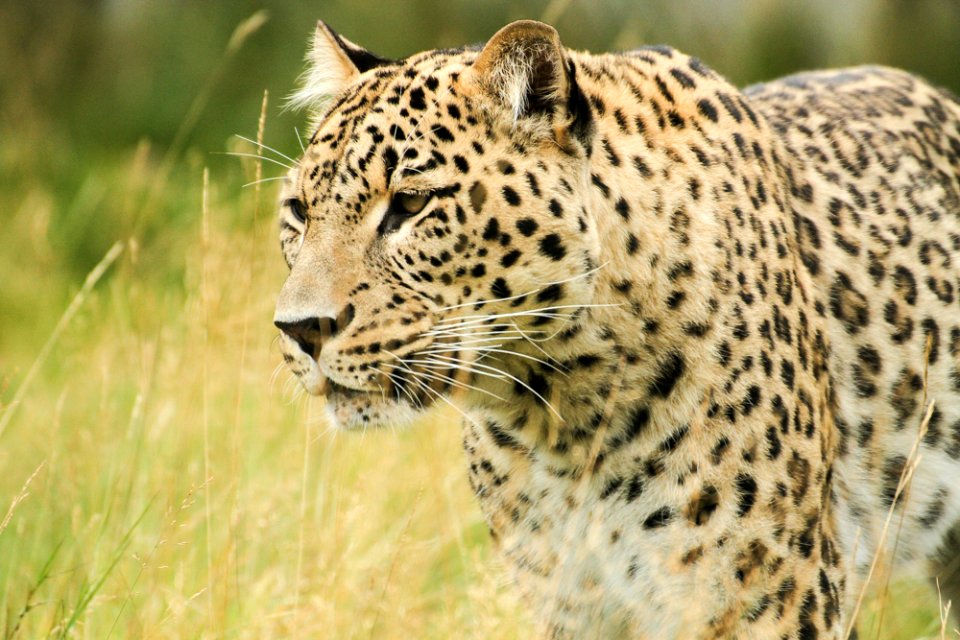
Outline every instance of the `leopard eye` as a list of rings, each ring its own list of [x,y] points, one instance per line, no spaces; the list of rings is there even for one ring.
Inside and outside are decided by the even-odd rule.
[[[396,205],[396,209],[410,215],[414,215],[423,210],[432,196],[428,193],[416,192],[403,192],[395,194],[392,204]]]
[[[303,225],[306,221],[306,208],[303,202],[296,198],[292,198],[285,200],[284,204],[291,212],[297,221]]]
[[[422,211],[432,198],[433,194],[428,192],[397,192],[391,199],[387,210],[378,228],[379,234],[387,234],[400,228],[404,221]]]

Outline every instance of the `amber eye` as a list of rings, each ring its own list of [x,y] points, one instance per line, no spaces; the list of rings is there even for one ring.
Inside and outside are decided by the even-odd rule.
[[[392,198],[388,208],[378,228],[379,234],[386,234],[399,229],[405,220],[421,212],[432,198],[432,194],[428,192],[397,192]]]
[[[427,193],[418,193],[402,192],[395,195],[393,201],[398,211],[411,215],[417,214],[425,207],[431,196]]]
[[[304,204],[301,200],[295,198],[291,198],[284,201],[284,205],[288,208],[299,223],[304,224],[306,221],[306,208]]]

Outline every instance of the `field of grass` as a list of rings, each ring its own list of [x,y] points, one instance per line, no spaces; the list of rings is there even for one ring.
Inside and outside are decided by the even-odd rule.
[[[532,627],[489,543],[485,525],[468,489],[457,418],[450,412],[435,414],[411,429],[354,435],[329,432],[319,402],[304,398],[281,365],[271,321],[273,302],[285,272],[274,235],[274,183],[242,186],[280,172],[268,163],[214,155],[183,144],[179,134],[162,150],[146,142],[96,157],[78,171],[76,150],[61,154],[37,141],[55,138],[56,127],[38,117],[18,123],[18,136],[0,143],[0,165],[16,189],[1,188],[0,295],[0,630],[5,638],[487,638],[504,640],[530,637]],[[864,604],[860,638],[941,637],[937,596],[927,585],[899,584]],[[178,125],[187,136],[212,84],[204,86]],[[253,106],[242,134],[255,138],[264,118]],[[254,146],[231,138],[227,149],[256,154]],[[273,130],[267,118],[265,140],[296,138]]]
[[[251,161],[244,176],[232,169],[210,178],[205,200],[202,167],[178,190],[193,221],[146,248],[124,239],[109,254],[105,273],[93,287],[81,290],[64,325],[56,330],[57,313],[35,317],[36,336],[44,329],[56,340],[32,378],[27,373],[42,349],[38,341],[5,364],[5,398],[17,399],[0,413],[0,495],[13,501],[0,526],[0,627],[7,637],[332,637],[495,637],[525,637],[521,624],[500,625],[519,618],[519,609],[491,560],[484,527],[468,491],[456,420],[445,414],[403,434],[388,431],[344,438],[327,432],[319,407],[297,394],[273,344],[272,301],[285,271],[273,235],[273,195],[239,187],[257,176]],[[36,213],[25,206],[12,222],[22,241],[29,237]],[[19,276],[12,264],[4,272],[27,290],[42,285],[43,275]]]

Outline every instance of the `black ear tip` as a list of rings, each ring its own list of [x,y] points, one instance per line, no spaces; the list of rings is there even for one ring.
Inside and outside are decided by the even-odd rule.
[[[328,23],[321,19],[317,20],[316,30],[319,32],[323,32],[327,34],[332,37],[336,37],[338,34]]]
[[[379,56],[358,45],[341,35],[322,19],[317,21],[317,35],[323,33],[338,46],[357,68],[361,73],[373,68],[395,63],[393,60]]]

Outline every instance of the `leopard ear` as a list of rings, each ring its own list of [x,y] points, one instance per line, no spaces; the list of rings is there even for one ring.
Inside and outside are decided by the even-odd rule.
[[[358,78],[360,74],[370,69],[392,63],[389,59],[382,58],[357,45],[335,32],[331,27],[321,20],[318,24],[307,57],[308,67],[302,78],[301,87],[289,99],[288,106],[297,109],[305,108],[316,110],[328,99],[337,94]]]
[[[482,87],[511,112],[515,122],[525,117],[540,114],[566,116],[566,129],[585,142],[592,132],[590,110],[576,83],[575,67],[566,54],[556,30],[547,24],[530,20],[521,20],[509,24],[496,33],[485,45],[474,64],[474,70]]]

